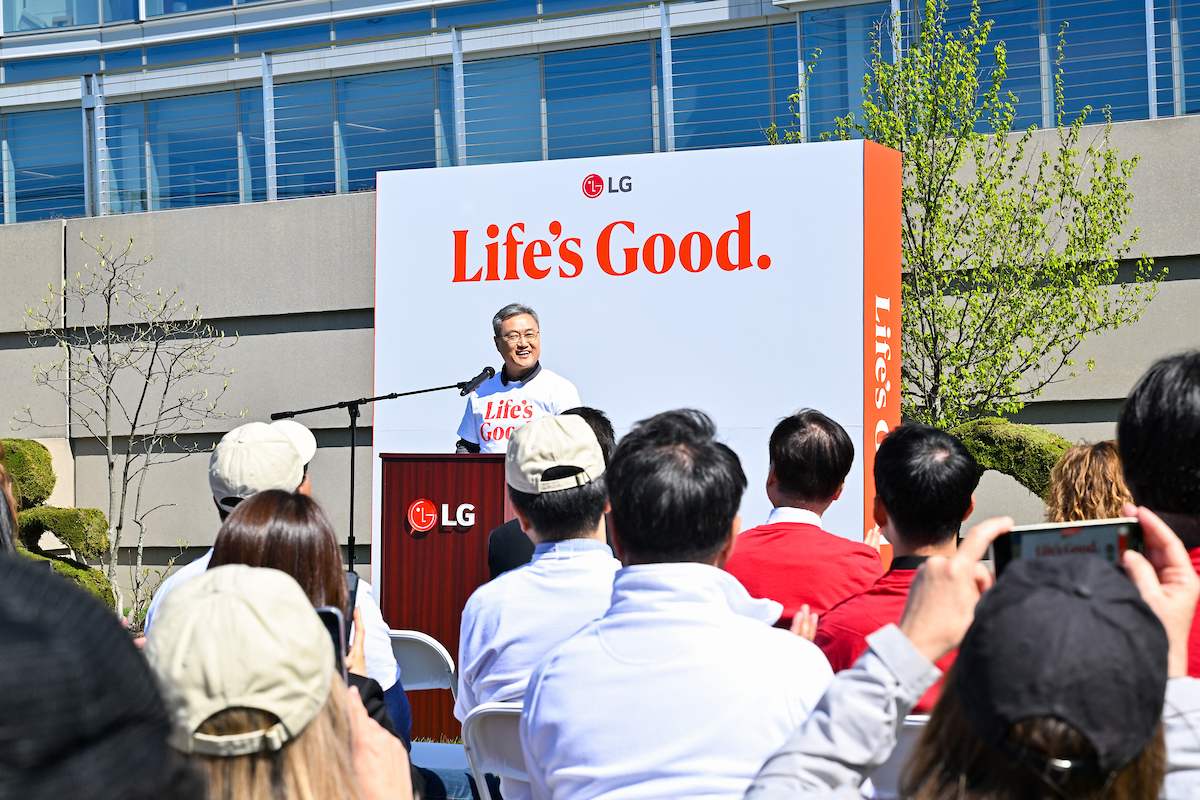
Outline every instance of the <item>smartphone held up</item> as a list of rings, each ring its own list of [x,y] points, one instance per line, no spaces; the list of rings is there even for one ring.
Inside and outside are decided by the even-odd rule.
[[[1011,561],[1020,559],[1041,558],[1065,555],[1096,555],[1116,565],[1128,548],[1144,554],[1144,542],[1141,526],[1135,518],[1117,518],[1112,519],[1059,523],[1048,523],[1015,527],[995,540],[990,548],[996,576],[999,577]]]

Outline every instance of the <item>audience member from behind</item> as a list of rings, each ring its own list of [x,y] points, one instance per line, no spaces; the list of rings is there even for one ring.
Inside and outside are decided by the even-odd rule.
[[[494,579],[501,574],[530,562],[534,554],[535,544],[521,528],[519,519],[514,518],[492,530],[487,538],[487,553],[490,579]],[[563,415],[576,415],[582,417],[592,429],[600,445],[606,465],[616,445],[613,426],[605,414],[594,408],[580,406],[563,412]]]
[[[237,506],[225,521],[215,543],[209,569],[228,564],[243,564],[253,567],[267,567],[285,572],[297,581],[314,607],[331,606],[348,613],[349,597],[340,549],[332,524],[317,502],[306,495],[269,489],[254,495]],[[403,702],[398,715],[394,717],[386,710],[381,687],[368,677],[360,664],[358,673],[351,676],[372,716],[386,727],[394,725],[407,748],[411,731],[411,709],[402,690],[398,695]],[[355,620],[361,620],[361,611],[355,610]]]
[[[932,662],[957,646],[960,651],[943,693],[901,775],[899,796],[913,799],[1022,800],[1036,798],[1140,800],[1193,797],[1200,786],[1200,682],[1186,676],[1186,641],[1200,586],[1179,539],[1150,511],[1125,507],[1140,518],[1146,537],[1146,558],[1131,550],[1122,557],[1123,572],[1095,556],[1066,556],[1014,561],[990,590],[991,574],[979,561],[992,540],[1011,526],[1011,519],[989,520],[971,531],[953,557],[930,559],[914,582],[900,627],[890,625],[870,636],[870,648],[852,669],[838,675],[816,710],[782,749],[767,761],[746,797],[752,800],[819,797],[857,798],[862,780],[891,755],[898,725],[920,694],[942,675]]]
[[[1047,522],[1068,522],[1120,517],[1122,505],[1133,501],[1123,476],[1116,441],[1109,440],[1093,444],[1081,444],[1069,448],[1051,470],[1050,481],[1050,494],[1047,511]]]
[[[823,650],[835,673],[850,668],[867,648],[867,637],[886,625],[901,621],[911,584],[921,564],[932,556],[952,556],[956,551],[961,522],[974,510],[973,494],[978,481],[975,460],[957,438],[936,428],[907,423],[887,434],[877,452],[874,464],[875,499],[874,520],[895,550],[890,569],[871,588],[840,603],[820,618],[815,642]],[[915,706],[916,713],[928,713],[940,693],[940,684],[930,688]],[[954,662],[953,652],[938,661],[937,667],[945,673]]]
[[[774,507],[765,524],[742,533],[725,569],[735,576],[753,597],[777,600],[785,606],[780,625],[787,626],[805,604],[812,613],[821,614],[847,597],[867,589],[884,573],[879,554],[873,547],[837,536],[822,529],[822,515],[840,495],[854,458],[853,444],[841,425],[816,410],[806,409],[781,421],[772,432],[769,443],[770,465],[766,486],[767,495]]]
[[[15,499],[12,489],[12,478],[3,464],[4,452],[3,444],[0,444],[0,507],[0,551],[0,555],[15,555],[18,537],[17,508]]]
[[[311,482],[307,473],[308,465],[317,451],[316,439],[306,427],[292,420],[282,420],[273,423],[251,422],[235,428],[224,435],[211,455],[208,478],[213,502],[222,523],[240,503],[260,492],[278,490],[312,496]],[[365,651],[367,674],[381,685],[394,720],[400,721],[409,715],[408,702],[398,681],[399,668],[392,650],[389,631],[369,584],[360,581],[355,592],[354,607],[362,612],[365,631]],[[214,553],[211,547],[205,554],[176,571],[156,591],[147,614],[145,626],[147,637],[152,637],[153,622],[159,606],[175,588],[205,572]]]
[[[0,558],[0,734],[0,797],[24,800],[155,800],[166,797],[182,800],[199,800],[205,796],[202,777],[166,745],[171,720],[149,669],[115,615],[97,599],[38,564],[23,558]]]
[[[1136,503],[1152,510],[1176,533],[1189,553],[1193,565],[1200,569],[1200,350],[1157,361],[1139,380],[1127,398],[1118,423],[1118,443],[1125,481]],[[1192,628],[1188,675],[1200,678],[1200,624]]]
[[[347,690],[336,670],[332,641],[302,588],[284,572],[236,564],[215,567],[175,590],[161,608],[158,628],[144,650],[159,681],[173,722],[169,744],[189,757],[206,773],[210,800],[298,800],[312,798],[331,800],[401,800],[412,796],[407,755],[401,743],[368,717],[355,689]]]
[[[522,701],[531,672],[549,651],[608,610],[613,589],[613,576],[621,566],[606,543],[604,514],[608,507],[603,452],[590,426],[580,416],[564,415],[534,420],[514,432],[506,457],[506,478],[509,496],[522,527],[537,544],[531,564],[504,574],[474,591],[463,610],[459,654],[459,688],[454,714],[461,721],[479,704],[492,701]],[[530,787],[505,778],[500,789],[506,800],[529,797]]]
[[[772,627],[783,609],[776,601],[753,599],[735,578],[721,569],[732,551],[740,523],[736,513],[747,482],[736,454],[716,440],[714,424],[699,411],[682,410],[664,413],[638,423],[619,443],[607,472],[613,540],[624,567],[616,574],[609,611],[545,656],[529,680],[520,731],[535,798],[591,798],[740,797],[763,762],[809,714],[833,675],[825,659],[811,642]]]

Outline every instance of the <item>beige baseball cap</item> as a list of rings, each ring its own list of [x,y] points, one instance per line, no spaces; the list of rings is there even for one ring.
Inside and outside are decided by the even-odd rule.
[[[548,416],[530,422],[516,429],[511,436],[506,458],[506,480],[508,485],[518,491],[529,494],[547,493],[583,485],[601,476],[605,470],[603,454],[593,430],[583,418],[573,414],[561,416]],[[553,467],[573,467],[582,471],[567,477],[545,480],[541,476]]]
[[[273,423],[251,422],[233,429],[224,435],[210,458],[209,479],[213,496],[224,510],[230,511],[242,500],[262,491],[276,489],[292,492],[299,487],[304,477],[304,467],[316,451],[315,437],[302,425],[289,419]]]
[[[305,593],[292,577],[279,570],[231,564],[213,568],[173,590],[163,602],[144,653],[159,682],[173,725],[167,742],[178,751],[226,757],[278,749],[297,736],[321,711],[331,692],[334,658],[332,641]],[[251,708],[274,714],[280,721],[267,730],[224,736],[197,733],[199,726],[212,715],[229,708]]]

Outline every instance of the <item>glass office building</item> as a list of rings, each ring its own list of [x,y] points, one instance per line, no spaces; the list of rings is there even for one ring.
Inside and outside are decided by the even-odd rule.
[[[835,117],[857,110],[862,79],[879,26],[916,12],[898,0],[810,8],[800,0],[700,0],[635,5],[600,0],[3,0],[0,58],[0,222],[262,201],[373,189],[378,170],[764,144],[769,124],[796,125],[807,140],[832,130]],[[1020,125],[1052,124],[1053,68],[1058,37],[1065,25],[1064,88],[1068,113],[1108,107],[1114,120],[1150,119],[1200,112],[1200,0],[981,0],[981,16],[995,21],[992,39],[1005,41]],[[790,103],[804,69],[812,74],[800,108]],[[954,24],[968,18],[970,3],[952,0],[949,15]]]

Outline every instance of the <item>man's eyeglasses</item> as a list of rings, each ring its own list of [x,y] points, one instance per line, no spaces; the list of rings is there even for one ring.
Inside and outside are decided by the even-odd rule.
[[[510,345],[515,345],[522,341],[533,343],[537,341],[539,333],[538,331],[530,331],[523,333],[515,332],[511,332],[500,337]]]

